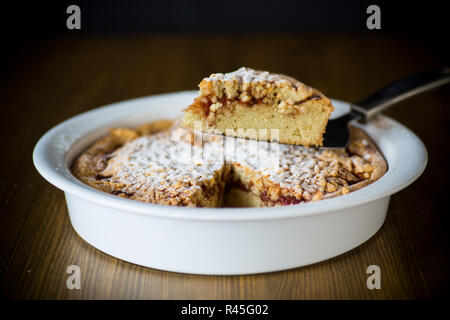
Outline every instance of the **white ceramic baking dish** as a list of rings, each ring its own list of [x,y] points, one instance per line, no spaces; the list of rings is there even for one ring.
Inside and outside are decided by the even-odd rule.
[[[158,269],[185,273],[230,275],[268,272],[298,267],[322,261],[341,254],[358,246],[373,236],[382,225],[385,219],[391,195],[406,187],[419,177],[427,164],[427,153],[423,144],[415,134],[399,123],[382,115],[367,125],[357,124],[373,138],[387,160],[389,170],[382,178],[370,185],[352,193],[318,202],[271,208],[186,208],[154,205],[117,197],[94,189],[77,180],[69,171],[69,167],[75,157],[89,145],[104,135],[113,127],[133,127],[150,121],[180,116],[182,108],[192,101],[197,92],[180,92],[136,99],[105,106],[76,116],[58,125],[45,134],[36,145],[33,155],[34,164],[41,175],[51,183],[65,192],[70,219],[75,230],[85,241],[102,251],[120,259],[140,265]],[[349,103],[333,100],[336,109],[332,117],[349,110]]]

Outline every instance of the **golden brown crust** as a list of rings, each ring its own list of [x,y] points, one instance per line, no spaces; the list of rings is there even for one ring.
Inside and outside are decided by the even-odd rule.
[[[91,182],[106,167],[109,155],[118,148],[125,144],[127,142],[133,140],[139,136],[138,132],[128,129],[121,128],[117,129],[111,129],[108,135],[98,141],[91,146],[81,155],[77,158],[72,166],[71,171],[77,178],[91,186],[96,187],[98,185]],[[105,186],[99,186],[104,191],[108,192],[110,190]]]
[[[172,181],[160,180],[151,185],[145,185],[133,180],[129,181],[126,164],[133,148],[125,149],[141,138],[154,137],[167,144],[167,149],[182,142],[170,140],[174,137],[186,140],[185,136],[177,136],[172,120],[161,120],[146,124],[134,130],[121,128],[110,130],[108,135],[96,142],[75,160],[71,170],[75,177],[94,188],[121,197],[141,201],[165,205],[182,206],[215,207],[221,204],[223,191],[225,184],[223,176],[228,172],[225,167],[212,172],[206,178],[200,177],[196,179],[180,179]],[[133,176],[139,180],[146,176],[160,175],[164,177],[164,168],[150,167],[138,172],[139,176]],[[121,175],[121,171],[125,171],[125,175]],[[132,161],[129,165],[136,165]],[[164,145],[160,151],[164,151]]]
[[[365,132],[352,126],[349,126],[350,132],[352,138],[352,142],[348,148],[351,152],[357,155],[368,159],[373,169],[371,172],[370,177],[362,181],[348,187],[349,190],[341,189],[333,193],[328,194],[323,198],[331,198],[356,191],[376,181],[384,175],[388,169],[386,161],[374,142]],[[362,141],[368,142],[363,144]]]
[[[159,121],[155,121],[142,125],[136,129],[140,136],[141,135],[147,135],[154,134],[161,131],[166,130],[173,126],[176,122],[173,120],[157,120]]]

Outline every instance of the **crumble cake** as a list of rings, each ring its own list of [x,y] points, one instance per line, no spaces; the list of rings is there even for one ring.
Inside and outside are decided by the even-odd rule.
[[[78,179],[99,190],[122,197],[150,203],[177,206],[214,207],[227,206],[279,206],[319,200],[345,194],[358,189],[380,178],[386,172],[386,162],[366,134],[359,129],[351,128],[351,143],[346,150],[325,150],[300,146],[198,133],[181,127],[172,121],[158,121],[135,129],[112,129],[107,136],[96,142],[74,161],[71,171]]]
[[[281,143],[309,146],[321,146],[326,126],[331,113],[334,109],[329,99],[317,90],[306,85],[293,78],[280,74],[275,74],[243,67],[231,73],[217,73],[203,79],[199,85],[199,92],[193,103],[184,110],[183,127],[221,134],[228,136],[251,138],[258,137],[258,133],[251,130],[267,129],[271,132],[263,137],[269,141],[277,141]]]

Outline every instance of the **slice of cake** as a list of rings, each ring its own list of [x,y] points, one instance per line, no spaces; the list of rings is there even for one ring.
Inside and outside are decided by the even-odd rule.
[[[352,127],[351,132],[351,142],[346,150],[338,150],[307,148],[293,145],[279,145],[279,150],[273,150],[264,145],[271,143],[241,139],[236,139],[237,148],[241,152],[235,152],[233,158],[226,152],[225,157],[231,166],[231,170],[224,201],[228,205],[236,207],[265,207],[289,205],[305,202],[331,198],[357,190],[375,181],[385,173],[387,168],[385,161],[367,135],[360,130]],[[258,149],[251,147],[252,142],[258,144]]]
[[[309,146],[321,146],[329,116],[334,109],[329,99],[320,92],[288,76],[255,70],[248,68],[241,68],[236,71],[224,74],[218,73],[202,80],[199,85],[199,93],[192,104],[186,108],[182,124],[184,128],[189,128],[237,137],[271,141],[277,141],[282,143]]]
[[[92,145],[73,163],[72,170],[75,176],[85,183],[99,190],[121,197],[156,204],[178,206],[217,207],[222,204],[225,185],[225,177],[228,173],[228,167],[223,167],[223,159],[217,159],[216,154],[221,153],[221,144],[206,141],[197,145],[198,141],[193,134],[184,129],[173,127],[169,121],[158,121],[141,127],[137,130],[127,129],[112,129],[107,136]]]
[[[93,144],[76,159],[71,170],[75,177],[94,188],[116,196],[156,204],[176,206],[217,207],[225,206],[236,207],[266,207],[290,205],[334,197],[357,190],[377,180],[386,172],[386,163],[369,137],[359,129],[352,128],[350,146],[344,150],[317,149],[294,145],[289,145],[207,134],[197,135],[189,129],[183,129],[168,121],[159,121],[134,129],[112,129],[108,135]]]

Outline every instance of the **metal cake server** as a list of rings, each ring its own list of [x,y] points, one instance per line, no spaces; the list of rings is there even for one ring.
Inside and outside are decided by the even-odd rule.
[[[450,82],[450,68],[442,68],[444,69],[430,71],[423,73],[407,77],[392,83],[386,86],[367,98],[355,104],[352,104],[350,112],[338,118],[329,120],[324,137],[322,148],[344,148],[348,145],[350,136],[348,126],[351,121],[357,121],[368,122],[374,116],[389,108],[393,105],[408,98]]]

